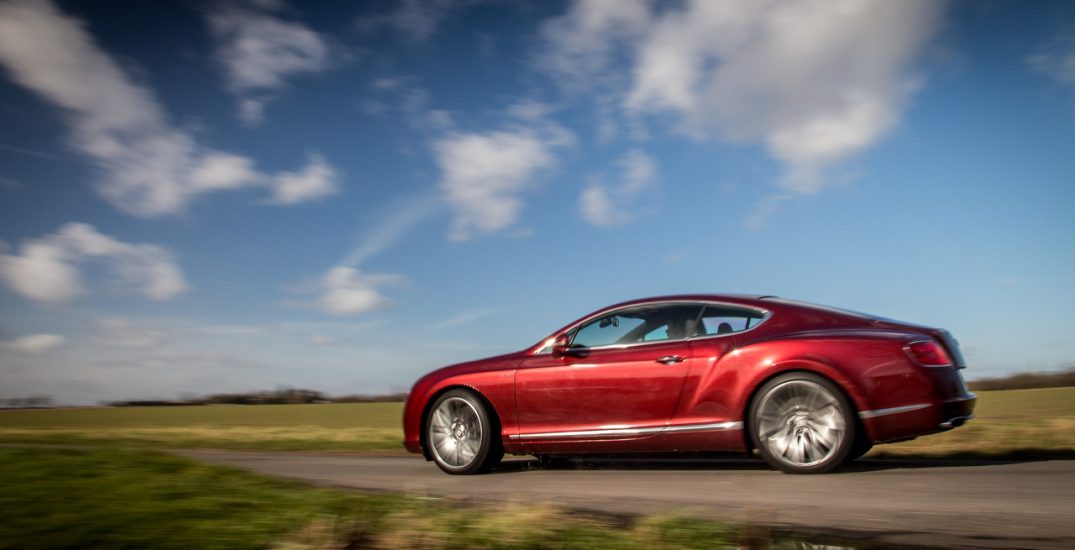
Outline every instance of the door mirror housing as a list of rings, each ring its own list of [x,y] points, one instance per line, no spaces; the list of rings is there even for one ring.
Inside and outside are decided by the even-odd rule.
[[[556,337],[552,345],[551,351],[553,356],[557,358],[563,357],[567,352],[570,342],[570,338],[568,334],[563,334]]]

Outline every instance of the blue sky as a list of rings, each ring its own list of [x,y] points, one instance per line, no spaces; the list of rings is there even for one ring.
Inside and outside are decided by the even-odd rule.
[[[67,404],[297,386],[338,394],[404,391],[419,375],[443,364],[523,348],[579,315],[623,299],[687,292],[763,293],[819,302],[947,328],[961,340],[973,377],[1070,367],[1075,361],[1075,220],[1075,6],[1064,2],[573,2],[441,1],[292,3],[254,0],[184,3],[11,1],[0,9],[0,399],[45,394]]]

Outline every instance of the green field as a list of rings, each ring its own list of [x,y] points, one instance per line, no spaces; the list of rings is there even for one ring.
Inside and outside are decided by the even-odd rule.
[[[61,409],[0,412],[0,442],[80,444],[140,446],[160,448],[208,448],[275,450],[321,450],[402,453],[402,403],[350,403],[346,404],[273,405],[230,405]]]
[[[769,530],[672,517],[631,518],[587,515],[543,504],[509,504],[496,507],[407,495],[372,495],[324,489],[197,462],[160,452],[156,449],[201,447],[399,453],[401,403],[357,404],[95,408],[0,412],[0,469],[5,488],[0,493],[0,548],[266,548],[285,549],[330,548],[667,548],[802,547],[794,538],[777,538]],[[963,428],[909,442],[878,446],[875,455],[1075,458],[1075,388],[981,392],[976,420]]]
[[[199,447],[262,450],[319,450],[388,453],[402,453],[401,403],[356,403],[304,405],[227,405],[171,407],[93,408],[0,412],[0,442],[104,445],[161,448],[192,448]],[[878,446],[873,454],[941,456],[952,455],[1002,456],[1030,452],[1075,457],[1075,387],[981,392],[975,420],[958,429],[902,443]]]
[[[973,420],[961,427],[947,432],[923,437],[911,441],[878,446],[870,455],[905,456],[933,456],[1030,457],[1075,459],[1075,388],[1046,388],[1042,389],[991,391],[978,392],[979,399]]]
[[[289,549],[354,548],[531,548],[599,548],[626,549],[731,548],[754,545],[762,536],[767,547],[796,548],[794,540],[772,541],[769,532],[739,531],[725,525],[698,520],[664,517],[632,519],[588,516],[541,504],[510,504],[492,508],[403,495],[371,495],[317,488],[144,450],[11,447],[0,449],[0,479],[5,480],[0,502],[5,518],[0,524],[0,549],[64,548]]]

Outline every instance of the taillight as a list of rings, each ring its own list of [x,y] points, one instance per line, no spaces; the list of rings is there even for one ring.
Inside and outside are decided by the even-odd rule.
[[[933,340],[919,340],[909,344],[904,348],[910,357],[922,366],[937,367],[951,366],[953,363],[947,352],[942,345]]]

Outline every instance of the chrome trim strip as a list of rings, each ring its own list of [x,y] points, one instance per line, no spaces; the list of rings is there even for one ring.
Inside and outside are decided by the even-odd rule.
[[[929,404],[915,404],[911,405],[866,411],[859,412],[860,418],[867,419],[876,417],[902,413],[923,409],[932,406]]]
[[[672,426],[640,428],[620,428],[538,433],[509,435],[509,439],[543,439],[566,438],[611,437],[633,436],[650,434],[691,432],[696,431],[710,431],[742,429],[743,425],[741,421]]]
[[[667,426],[664,431],[667,432],[682,432],[705,431],[714,431],[738,429],[743,429],[743,422],[739,421],[729,421],[716,423],[689,425]]]

